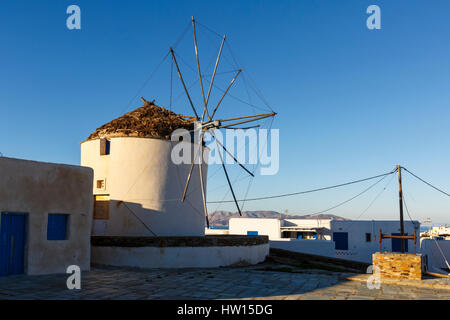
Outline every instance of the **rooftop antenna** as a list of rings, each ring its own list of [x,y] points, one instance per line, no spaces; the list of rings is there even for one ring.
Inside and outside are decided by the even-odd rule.
[[[223,36],[215,64],[214,69],[206,96],[204,91],[202,75],[200,68],[200,62],[196,30],[196,21],[192,15],[192,22],[194,45],[197,67],[203,103],[203,110],[200,118],[189,93],[189,91],[185,83],[178,63],[173,48],[170,46],[170,52],[180,80],[195,116],[194,132],[199,134],[199,139],[198,150],[194,151],[195,155],[188,174],[182,196],[181,201],[184,202],[186,197],[187,192],[197,157],[199,157],[198,163],[200,179],[200,183],[203,205],[207,226],[209,229],[209,222],[206,201],[202,168],[203,156],[202,150],[204,137],[206,132],[210,133],[214,139],[218,148],[223,150],[234,159],[238,165],[250,175],[254,178],[254,174],[235,158],[217,138],[213,131],[224,128],[229,129],[244,129],[235,126],[252,122],[275,116],[275,112],[236,117],[225,119],[215,120],[214,117],[223,100],[241,73],[242,69],[238,70],[224,92],[211,114],[208,108],[209,100],[215,77],[222,53],[222,50],[226,40],[226,35]],[[242,216],[241,209],[237,201],[235,193],[223,160],[221,152],[219,152],[222,166],[234,201],[240,216]]]

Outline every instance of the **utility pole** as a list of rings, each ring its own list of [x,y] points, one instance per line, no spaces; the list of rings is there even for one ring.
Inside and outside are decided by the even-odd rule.
[[[400,235],[403,236],[404,236],[404,230],[403,211],[403,205],[402,186],[401,166],[397,165],[398,176],[399,188],[399,198],[400,218]],[[404,253],[405,251],[405,242],[404,244],[405,239],[402,238],[401,241],[401,253]]]

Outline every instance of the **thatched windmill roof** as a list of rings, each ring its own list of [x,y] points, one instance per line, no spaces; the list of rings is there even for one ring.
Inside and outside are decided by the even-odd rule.
[[[144,105],[98,128],[89,136],[87,140],[92,140],[100,138],[117,137],[147,137],[165,139],[170,140],[171,133],[175,130],[181,128],[192,130],[194,118],[177,114],[164,108],[154,104],[154,100],[150,102],[141,97]]]

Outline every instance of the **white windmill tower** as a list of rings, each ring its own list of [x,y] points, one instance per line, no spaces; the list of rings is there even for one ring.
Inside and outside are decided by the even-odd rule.
[[[244,124],[275,116],[274,112],[215,119],[216,114],[231,89],[242,70],[238,70],[213,107],[208,107],[215,98],[212,93],[217,72],[225,42],[223,36],[206,96],[203,85],[205,75],[201,73],[197,42],[196,21],[192,18],[196,62],[198,75],[200,83],[202,100],[200,106],[195,106],[193,98],[184,80],[174,48],[170,48],[163,60],[172,57],[171,72],[175,66],[183,89],[182,95],[186,96],[194,115],[188,116],[177,114],[142,98],[143,106],[103,125],[93,132],[81,145],[81,165],[94,168],[94,179],[93,188],[95,199],[93,234],[111,236],[144,236],[150,234],[154,236],[201,236],[205,234],[205,218],[208,228],[209,224],[206,202],[206,179],[208,164],[194,158],[203,159],[203,153],[208,151],[203,146],[204,137],[207,132],[214,138],[216,145],[222,149],[250,175],[254,176],[252,172],[236,159],[216,137],[215,130],[224,129],[238,129],[237,125]],[[190,163],[175,164],[171,158],[172,151],[178,142],[171,141],[171,132],[181,128],[198,134],[199,140],[190,143],[189,147],[195,150]],[[231,181],[220,154],[226,179],[239,213],[241,212]],[[191,193],[187,193],[190,184],[201,188],[201,192],[195,192],[191,185]]]

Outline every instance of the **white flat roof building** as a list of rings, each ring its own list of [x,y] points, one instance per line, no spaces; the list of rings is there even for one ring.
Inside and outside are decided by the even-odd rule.
[[[372,259],[372,254],[380,250],[379,235],[379,229],[383,234],[400,235],[400,222],[395,220],[356,220],[312,219],[288,219],[284,220],[257,218],[232,218],[229,222],[229,234],[268,235],[272,248],[277,248],[344,259],[370,263]],[[420,251],[419,234],[420,223],[416,221],[404,221],[405,234],[413,235],[416,229],[417,239],[416,250]],[[400,239],[383,239],[382,244],[382,251],[400,251]],[[406,241],[406,252],[414,252],[414,242]]]

